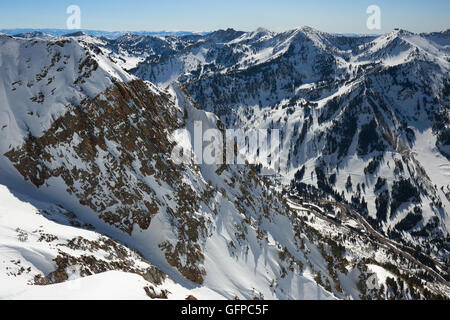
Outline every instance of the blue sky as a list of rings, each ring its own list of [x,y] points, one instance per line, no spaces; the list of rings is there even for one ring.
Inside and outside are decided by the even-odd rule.
[[[211,0],[120,0],[69,0],[16,0],[16,1],[0,1],[0,29],[13,28],[65,28],[68,16],[65,11],[69,5],[75,4],[81,8],[81,28],[88,29],[115,31],[158,31],[162,30],[173,31],[209,31],[231,27],[240,30],[253,30],[260,26],[276,31],[282,31],[306,25],[328,32],[351,33],[384,33],[398,27],[415,32],[441,31],[450,28],[450,0],[352,0],[237,0],[225,0],[221,1]],[[366,24],[368,16],[366,10],[369,5],[378,5],[381,9],[382,29],[376,32],[367,29]]]

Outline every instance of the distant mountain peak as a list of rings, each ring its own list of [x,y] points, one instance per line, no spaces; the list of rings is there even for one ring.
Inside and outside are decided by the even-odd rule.
[[[263,27],[259,27],[253,32],[256,33],[271,33],[273,32],[268,29]]]
[[[78,37],[89,36],[86,32],[82,31],[77,31],[79,32],[75,32],[64,35],[66,37]]]
[[[308,26],[303,26],[297,29],[304,32],[305,32],[322,33],[323,33],[323,32],[316,29],[312,27]]]
[[[238,31],[232,28],[225,29],[227,30],[221,29],[208,34],[207,37],[216,39],[220,41],[230,41],[239,37],[246,32],[241,31]]]
[[[404,36],[411,36],[416,34],[405,29],[397,28],[391,32],[386,35],[389,35],[401,37]]]

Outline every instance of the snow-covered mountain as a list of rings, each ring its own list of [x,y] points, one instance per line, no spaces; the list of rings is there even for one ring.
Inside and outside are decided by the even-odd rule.
[[[177,38],[179,50],[172,54],[155,54],[130,71],[135,75],[164,86],[175,80],[181,81],[202,109],[213,112],[229,127],[249,129],[281,129],[284,147],[281,153],[273,155],[272,161],[280,162],[280,174],[284,184],[301,190],[306,185],[313,185],[340,202],[345,200],[379,231],[393,239],[434,257],[448,266],[450,210],[449,117],[449,48],[450,40],[448,31],[428,34],[414,34],[404,30],[397,30],[379,37],[351,37],[328,34],[307,27],[277,34],[263,29],[248,33],[225,30],[195,39]],[[174,43],[167,38],[166,44]],[[268,155],[258,154],[263,159]]]
[[[195,121],[201,121],[204,130],[213,129],[223,132],[227,126],[269,126],[287,114],[291,120],[277,122],[285,131],[283,141],[295,141],[290,121],[307,119],[304,148],[311,148],[312,153],[299,152],[289,167],[281,167],[284,186],[304,164],[306,176],[323,160],[331,168],[342,165],[337,181],[347,177],[353,155],[349,151],[336,155],[326,134],[332,125],[331,120],[319,122],[329,108],[323,107],[335,95],[352,102],[361,90],[369,90],[370,68],[362,61],[366,50],[378,48],[374,38],[342,38],[305,28],[280,34],[261,29],[251,33],[224,30],[203,36],[193,35],[161,38],[127,35],[113,41],[80,33],[55,38],[0,36],[0,262],[0,277],[9,284],[1,289],[0,298],[118,298],[161,298],[183,299],[190,295],[197,298],[250,299],[426,299],[450,296],[445,259],[446,253],[437,237],[423,241],[432,248],[431,266],[408,248],[397,244],[384,233],[387,222],[377,231],[363,219],[355,206],[330,201],[311,187],[293,184],[294,189],[282,192],[280,186],[259,176],[257,165],[197,165],[192,151],[181,165],[173,153],[174,146],[182,144],[187,151],[194,150]],[[348,106],[340,105],[331,115],[336,123],[346,123]],[[300,82],[288,89],[278,85],[297,75]],[[363,69],[351,78],[345,66],[352,63]],[[420,168],[413,151],[407,155],[414,172]],[[388,143],[383,156],[396,155],[401,152]],[[384,126],[377,117],[375,128],[386,141]],[[440,220],[432,232],[446,232],[446,224]],[[435,187],[422,177],[425,191],[437,191]],[[111,281],[126,286],[126,290],[111,290]],[[429,43],[443,43],[439,35],[429,35]],[[432,94],[440,92],[437,69]],[[423,211],[427,222],[437,215],[434,211]],[[362,108],[369,108],[371,95],[364,96]],[[275,83],[275,96],[264,83]],[[362,151],[373,151],[374,143],[370,142]],[[311,184],[320,187],[325,180],[315,179]],[[440,140],[440,149],[446,149],[445,140]],[[293,69],[288,67],[291,61],[298,62]],[[279,68],[289,71],[285,77]],[[436,108],[430,103],[422,108]],[[440,127],[433,132],[446,132]]]

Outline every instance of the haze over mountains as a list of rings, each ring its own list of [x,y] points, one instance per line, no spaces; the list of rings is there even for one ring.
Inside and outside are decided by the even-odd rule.
[[[97,37],[104,37],[110,39],[114,39],[131,33],[136,35],[155,36],[180,36],[196,34],[206,34],[201,32],[179,31],[173,31],[175,32],[167,31],[112,31],[90,30],[86,29],[78,30],[56,29],[33,29],[19,28],[17,29],[0,29],[0,33],[9,34],[7,35],[22,37],[20,36],[31,37],[35,37],[39,35],[45,34],[45,35],[58,37],[59,36],[63,36],[79,32],[83,32],[89,35]]]
[[[342,36],[305,27],[278,33],[261,28],[251,33],[231,29],[202,34],[124,34],[92,36],[82,32],[57,37],[40,32],[0,35],[0,196],[5,200],[0,202],[0,279],[9,284],[0,290],[0,298],[33,297],[44,293],[51,298],[70,287],[75,298],[91,287],[105,288],[112,296],[124,294],[111,289],[111,283],[129,283],[130,297],[182,299],[193,294],[196,298],[253,299],[414,299],[449,298],[450,156],[450,31],[422,34],[399,30],[380,36]],[[187,163],[177,164],[171,152],[177,143],[194,150],[195,121],[202,121],[203,129],[281,130],[281,153],[257,151],[253,154],[240,150],[254,165],[196,165],[193,154]],[[258,163],[278,168],[275,175],[264,176]]]

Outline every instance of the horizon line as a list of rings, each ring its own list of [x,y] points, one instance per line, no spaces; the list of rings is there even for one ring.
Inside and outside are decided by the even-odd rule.
[[[205,31],[181,30],[147,30],[143,29],[139,30],[112,30],[114,31],[99,29],[85,28],[77,29],[55,28],[50,27],[40,28],[25,27],[13,28],[4,28],[0,29],[0,32],[12,32],[23,31],[25,34],[33,31],[59,31],[57,32],[67,31],[67,34],[79,32],[93,32],[116,33],[183,33],[202,34],[213,33],[219,31],[233,30],[239,32],[246,32],[246,33],[258,31],[260,29],[264,29],[270,32],[277,33],[277,34],[300,29],[309,28],[320,32],[339,35],[353,35],[372,36],[381,35],[398,30],[404,30],[416,34],[449,32],[449,28],[441,30],[422,32],[413,32],[403,28],[399,27],[385,33],[371,33],[349,32],[332,32],[322,31],[316,28],[308,26],[303,26],[295,28],[287,29],[283,31],[274,31],[264,27],[259,27],[253,30],[242,30],[231,27]]]

